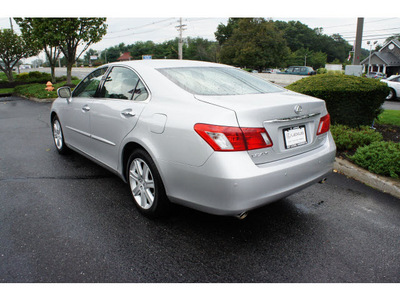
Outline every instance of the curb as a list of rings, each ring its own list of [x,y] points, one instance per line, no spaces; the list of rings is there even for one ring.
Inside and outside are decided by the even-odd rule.
[[[389,194],[395,197],[400,198],[400,180],[393,179],[391,178],[378,175],[371,173],[364,169],[359,167],[344,159],[336,158],[334,165],[334,169],[340,173],[346,176],[361,182],[373,188]]]

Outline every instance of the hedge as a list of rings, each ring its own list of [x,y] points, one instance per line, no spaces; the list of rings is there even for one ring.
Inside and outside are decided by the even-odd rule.
[[[371,125],[373,121],[382,111],[381,106],[384,102],[386,97],[389,93],[389,89],[386,84],[375,79],[335,74],[323,74],[319,75],[307,77],[293,83],[285,88],[290,90],[322,99],[326,101],[326,105],[331,117],[332,124],[340,124],[347,125],[351,127],[358,127],[362,125]]]
[[[356,152],[350,159],[360,166],[366,169],[371,172],[381,175],[388,176],[395,178],[399,178],[400,172],[400,144],[396,143],[389,141],[391,142],[375,142],[367,146],[362,147],[358,148]]]

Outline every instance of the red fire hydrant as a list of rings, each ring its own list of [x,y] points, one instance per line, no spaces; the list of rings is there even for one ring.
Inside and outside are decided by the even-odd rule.
[[[45,90],[49,91],[53,91],[54,89],[54,87],[53,87],[51,82],[49,80],[46,84],[46,86]]]

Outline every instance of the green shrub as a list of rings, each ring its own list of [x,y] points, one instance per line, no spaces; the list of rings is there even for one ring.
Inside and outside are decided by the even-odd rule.
[[[396,143],[389,141],[391,142],[375,142],[367,146],[362,147],[358,148],[356,152],[350,159],[360,166],[366,169],[371,172],[381,175],[388,176],[395,178],[399,178],[400,172],[400,144]]]
[[[366,126],[362,126],[359,128],[351,128],[345,125],[332,125],[330,129],[336,144],[338,151],[354,150],[360,147],[371,144],[371,143],[384,140],[383,139],[382,135],[378,132]]]
[[[51,75],[48,73],[36,71],[27,73],[26,72],[16,75],[16,80],[17,82],[32,83],[46,83],[47,81],[51,81]]]
[[[286,87],[290,90],[308,95],[322,99],[326,101],[327,108],[331,116],[332,124],[343,124],[352,127],[358,127],[361,125],[371,125],[373,121],[381,112],[381,106],[384,102],[389,90],[386,84],[374,79],[334,74],[324,74],[307,77],[293,83]]]
[[[25,72],[23,73],[21,73],[17,75],[16,76],[17,81],[25,81],[29,79],[29,73]]]

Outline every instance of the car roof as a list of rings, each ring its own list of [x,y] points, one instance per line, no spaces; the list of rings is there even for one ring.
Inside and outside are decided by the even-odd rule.
[[[112,63],[108,64],[109,66],[116,65],[122,65],[129,66],[135,68],[150,68],[155,69],[159,68],[188,67],[227,67],[234,68],[231,66],[215,63],[201,61],[187,60],[163,59],[151,59],[149,60],[139,60],[119,62]]]

